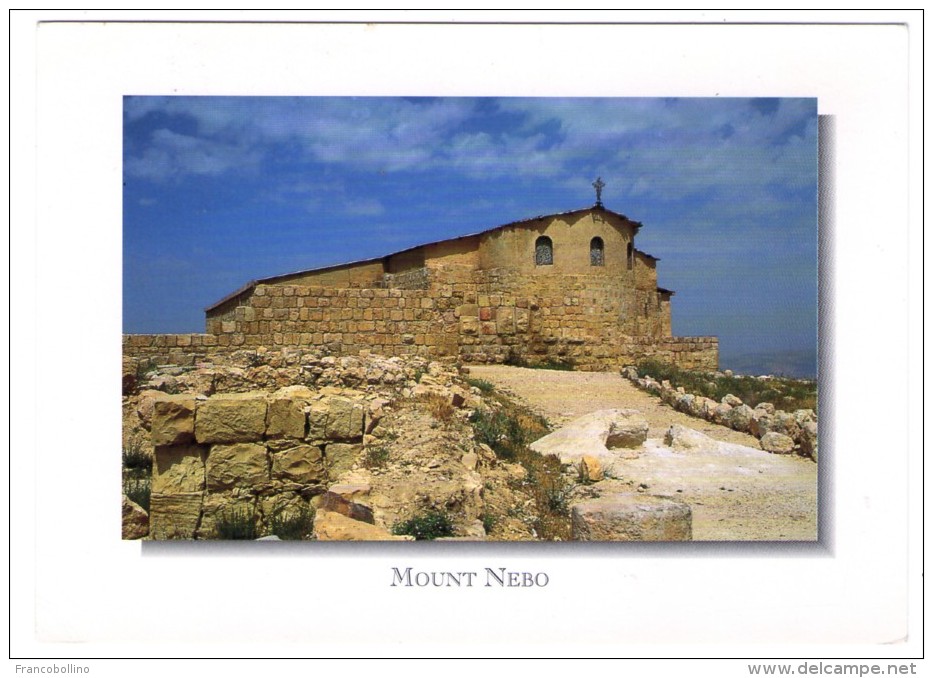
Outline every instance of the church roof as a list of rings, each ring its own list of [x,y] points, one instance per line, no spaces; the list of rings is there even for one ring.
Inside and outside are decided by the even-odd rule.
[[[353,266],[377,262],[393,256],[406,253],[426,247],[448,242],[453,242],[488,234],[502,229],[531,223],[551,218],[568,216],[593,211],[603,212],[620,218],[633,224],[636,232],[642,227],[642,223],[630,219],[623,214],[607,209],[600,204],[595,206],[551,214],[544,214],[511,222],[473,233],[463,235],[420,244],[401,250],[376,257],[313,268],[252,280],[228,295],[206,308],[204,312],[209,312],[231,300],[245,293],[257,285],[273,283],[284,278],[311,273],[321,273]],[[655,257],[638,252],[652,259],[659,260]]]

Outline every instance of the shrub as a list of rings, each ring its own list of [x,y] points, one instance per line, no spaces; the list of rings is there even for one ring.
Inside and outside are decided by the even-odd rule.
[[[422,396],[421,398],[432,417],[446,426],[450,424],[454,419],[456,411],[449,399],[439,394],[430,393]]]
[[[382,468],[386,466],[389,458],[389,450],[385,445],[381,444],[367,446],[362,460],[363,466],[369,469]]]
[[[246,510],[235,509],[229,512],[224,509],[215,521],[215,531],[218,539],[233,540],[255,540],[260,536],[254,511],[252,509]]]
[[[541,360],[536,362],[532,362],[522,356],[514,354],[510,354],[503,363],[507,365],[535,369],[571,371],[575,369],[575,364],[573,360],[568,358],[556,358],[548,356]]]
[[[406,520],[395,524],[392,531],[396,535],[407,535],[414,536],[416,540],[431,540],[441,537],[451,536],[453,532],[453,524],[447,512],[431,509]]]
[[[148,512],[150,507],[151,483],[149,478],[132,477],[130,478],[125,478],[123,482],[123,493],[132,501]]]
[[[269,525],[271,533],[283,540],[301,540],[310,536],[313,526],[315,513],[312,507],[302,505],[296,512],[282,511],[276,512],[272,517]]]
[[[473,378],[466,378],[465,381],[469,386],[477,388],[482,394],[487,395],[494,391],[495,387],[492,383],[486,380]]]
[[[135,471],[151,472],[153,462],[152,457],[143,447],[141,440],[136,436],[125,441],[122,453],[122,464],[124,469]]]
[[[498,521],[496,517],[490,514],[483,514],[482,518],[481,518],[484,529],[487,534],[491,533]]]

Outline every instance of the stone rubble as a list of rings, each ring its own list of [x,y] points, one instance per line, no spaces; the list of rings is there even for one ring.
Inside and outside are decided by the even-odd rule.
[[[761,448],[773,453],[786,454],[796,453],[816,461],[818,453],[817,417],[813,410],[803,409],[792,412],[777,410],[772,403],[761,403],[752,409],[733,394],[726,394],[719,403],[706,397],[685,393],[682,388],[675,390],[667,380],[659,382],[650,376],[640,377],[635,367],[627,366],[621,372],[622,376],[641,389],[657,396],[665,403],[679,411],[753,436],[761,440]],[[727,370],[724,374],[731,377],[731,372]]]

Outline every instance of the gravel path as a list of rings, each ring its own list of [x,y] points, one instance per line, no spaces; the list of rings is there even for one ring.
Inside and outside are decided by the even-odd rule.
[[[761,451],[754,437],[675,411],[657,398],[637,389],[617,373],[541,370],[502,366],[483,366],[470,367],[472,377],[486,380],[545,416],[555,428],[586,413],[607,408],[630,408],[642,411],[649,424],[649,443],[638,458],[620,460],[612,472],[622,480],[611,480],[592,486],[604,494],[616,491],[629,491],[641,485],[646,492],[674,497],[689,504],[693,512],[693,534],[695,540],[712,541],[760,540],[775,541],[814,541],[817,537],[817,464],[795,456],[774,455]],[[673,454],[658,444],[669,427],[676,423],[700,431],[715,439],[752,448],[737,454],[699,453]]]

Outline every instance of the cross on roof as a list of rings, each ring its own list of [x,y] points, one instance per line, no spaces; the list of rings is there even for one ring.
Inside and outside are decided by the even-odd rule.
[[[605,184],[601,179],[599,176],[596,181],[591,184],[596,189],[596,206],[602,207],[601,194]]]

